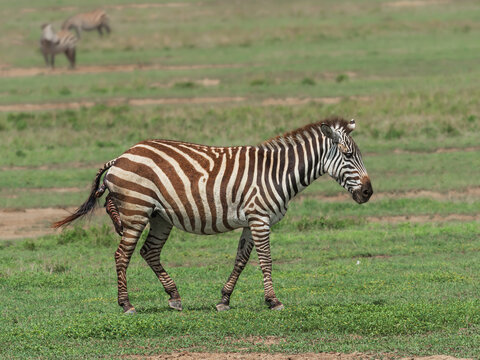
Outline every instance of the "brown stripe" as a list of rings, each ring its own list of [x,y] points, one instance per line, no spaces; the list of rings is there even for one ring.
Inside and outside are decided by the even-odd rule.
[[[142,174],[142,178],[143,177],[149,180],[155,184],[160,192],[167,203],[162,205],[166,210],[172,210],[177,216],[183,228],[184,226],[183,215],[180,211],[175,202],[161,182],[159,178],[155,172],[148,166],[137,162],[132,161],[124,157],[120,157],[114,165],[126,171],[133,172],[132,177],[135,176],[134,174]],[[108,180],[111,173],[107,173]],[[131,149],[127,151],[129,153]],[[139,177],[141,175],[137,175]]]
[[[183,155],[171,149],[167,146],[172,146],[182,153],[187,153],[184,148],[180,148],[178,143],[167,141],[157,141],[153,142],[144,142],[147,144],[175,159],[179,164],[181,169],[191,182],[190,190],[193,196],[194,204],[191,204],[185,194],[186,205],[193,210],[190,217],[193,229],[197,228],[197,221],[200,221],[199,226],[201,228],[201,232],[204,232],[205,224],[205,213],[203,205],[203,200],[200,193],[200,185],[199,183],[202,173],[198,172],[189,160]],[[192,152],[189,156],[200,163],[201,157],[205,162],[208,161],[201,156]],[[199,214],[199,219],[194,214],[194,205]]]
[[[220,170],[220,163],[221,155],[217,158],[211,149],[210,152],[210,156],[215,160],[214,166],[211,172],[209,172],[209,176],[207,180],[206,189],[206,194],[208,206],[209,206],[212,219],[212,230],[217,233],[220,232],[217,227],[216,222],[217,214],[216,210],[214,193],[215,189],[215,181],[217,177]]]
[[[174,188],[176,194],[185,208],[186,214],[191,227],[193,230],[195,227],[194,218],[195,218],[192,205],[186,195],[185,183],[182,180],[178,174],[178,169],[165,159],[151,150],[141,147],[134,147],[127,151],[127,152],[131,154],[148,158],[152,160],[158,168],[162,170],[164,174],[168,177]],[[185,216],[178,210],[179,218],[181,218],[182,225],[185,229],[185,225],[183,222],[183,216]],[[177,154],[176,159],[180,164],[182,162],[177,160],[179,160]],[[143,144],[151,145],[150,141]],[[155,184],[160,183],[159,179]]]
[[[119,211],[125,216],[131,217],[132,216],[143,216],[148,217],[148,215],[145,211],[139,210],[126,209],[126,208],[119,207]]]
[[[232,193],[232,200],[231,198],[232,203],[234,203],[237,196],[237,192],[239,189],[241,181],[245,173],[245,172],[249,170],[245,168],[246,164],[247,151],[241,152],[245,148],[239,147],[238,150],[240,152],[239,161],[239,169],[233,186]]]
[[[109,173],[107,174],[108,178],[108,182],[110,182],[121,188],[131,190],[150,197],[158,201],[163,207],[163,205],[155,192],[151,189],[141,185],[139,183],[130,181]]]
[[[227,191],[227,187],[228,183],[232,176],[238,174],[233,174],[233,170],[235,165],[235,156],[237,151],[236,149],[232,151],[232,156],[230,159],[228,156],[228,151],[225,155],[226,160],[226,165],[224,175],[222,178],[220,186],[220,198],[223,212],[222,217],[222,222],[225,228],[230,230],[234,229],[228,224],[228,206]]]

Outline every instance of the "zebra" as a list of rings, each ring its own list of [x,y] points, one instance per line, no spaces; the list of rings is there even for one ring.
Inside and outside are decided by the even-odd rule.
[[[41,26],[42,34],[40,41],[40,50],[44,57],[46,65],[54,69],[54,63],[55,55],[59,53],[65,53],[71,68],[75,68],[76,54],[76,44],[78,39],[68,31],[62,30],[56,33],[51,24],[44,24]]]
[[[353,199],[359,204],[367,202],[374,192],[359,149],[350,135],[355,127],[354,119],[349,122],[339,117],[331,117],[269,140],[255,146],[217,147],[170,140],[147,140],[136,144],[120,156],[108,162],[99,169],[92,186],[89,198],[73,214],[53,224],[54,229],[60,227],[92,211],[98,198],[108,189],[109,193],[105,205],[117,231],[122,237],[115,255],[118,284],[118,303],[126,313],[136,313],[135,308],[130,303],[127,290],[126,271],[138,240],[146,226],[150,224],[149,233],[139,253],[153,270],[169,296],[168,305],[173,309],[182,310],[181,298],[174,282],[160,262],[160,253],[173,227],[195,234],[216,234],[243,227],[233,270],[221,291],[221,300],[216,306],[217,311],[230,310],[230,298],[239,277],[248,262],[253,246],[257,251],[264,282],[264,298],[270,309],[279,310],[284,307],[275,294],[272,281],[272,263],[269,238],[271,226],[281,220],[287,211],[289,201],[321,175],[327,173],[352,194]]]
[[[109,18],[105,11],[100,9],[98,9],[90,12],[77,14],[72,16],[65,21],[62,25],[62,29],[67,30],[75,30],[76,34],[79,39],[81,38],[81,31],[90,31],[95,29],[99,32],[100,36],[103,36],[103,32],[102,29],[105,29],[108,34],[112,31],[109,24]]]

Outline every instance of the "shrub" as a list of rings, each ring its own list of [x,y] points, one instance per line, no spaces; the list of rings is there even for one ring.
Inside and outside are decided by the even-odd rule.
[[[316,84],[315,80],[310,78],[304,78],[301,82],[302,85],[307,85],[312,86]]]
[[[70,95],[72,93],[70,89],[67,87],[65,86],[60,89],[59,94],[65,96]]]
[[[188,89],[195,88],[197,86],[194,82],[190,81],[184,81],[182,82],[178,82],[174,84],[174,87],[177,88]]]
[[[339,74],[338,76],[337,74],[336,81],[338,83],[340,83],[348,80],[349,78],[347,74]]]

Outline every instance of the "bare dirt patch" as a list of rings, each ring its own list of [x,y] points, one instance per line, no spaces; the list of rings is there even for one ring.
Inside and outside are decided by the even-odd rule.
[[[242,97],[197,97],[193,98],[146,98],[138,99],[116,98],[107,100],[103,103],[109,106],[124,105],[136,106],[157,105],[193,104],[224,103],[231,103],[244,101],[246,99]],[[98,103],[91,101],[78,101],[76,102],[54,103],[32,104],[22,104],[0,105],[0,111],[8,112],[15,111],[28,111],[51,110],[79,109],[85,107],[94,107]]]
[[[277,345],[286,341],[284,338],[275,336],[267,336],[263,337],[257,336],[249,336],[244,338],[233,338],[227,337],[226,340],[230,343],[237,347],[243,344],[256,345],[267,345],[265,346]],[[240,347],[238,350],[242,350]]]
[[[111,106],[122,105],[138,106],[153,105],[197,104],[220,103],[235,103],[247,101],[249,98],[236,96],[238,97],[203,97],[181,98],[143,98],[139,99],[123,98],[114,98],[108,99],[101,103]],[[85,101],[68,102],[60,103],[26,104],[18,104],[0,105],[0,112],[27,111],[78,109],[84,107],[91,107],[96,106],[97,102],[85,100]],[[340,102],[343,98],[280,98],[279,99],[271,98],[263,100],[261,104],[264,106],[289,106],[306,104],[311,102],[327,104],[335,104]]]
[[[392,192],[374,193],[371,200],[387,199],[385,198],[393,199],[410,198],[408,199],[423,198],[428,198],[441,201],[442,200],[453,200],[476,199],[480,198],[480,187],[470,187],[470,188],[459,190],[452,190],[444,192],[439,192],[427,190],[419,190],[400,192]],[[351,195],[345,191],[332,196],[317,194],[302,193],[298,195],[298,199],[315,199],[326,202],[338,202],[351,200]]]
[[[364,97],[356,96],[350,97],[324,97],[310,98],[312,97],[300,98],[291,97],[283,98],[268,98],[263,100],[261,104],[264,106],[287,106],[304,105],[310,103],[332,104],[336,104],[340,103],[343,99],[348,99],[360,101],[367,101],[371,100],[371,97],[362,96]]]
[[[0,77],[24,77],[42,75],[82,74],[90,74],[116,72],[130,72],[137,71],[160,70],[196,70],[218,68],[235,68],[247,66],[243,64],[209,64],[187,65],[168,65],[154,64],[150,65],[134,64],[123,64],[125,65],[79,66],[73,70],[65,68],[58,68],[53,70],[45,67],[21,68],[4,68],[0,69]]]
[[[46,170],[63,169],[67,166],[62,163],[58,164],[51,164],[24,166],[1,166],[0,171],[5,171],[26,170]],[[68,162],[68,168],[83,169],[88,168],[97,169],[103,166],[103,163],[94,163],[72,162]]]
[[[246,99],[242,97],[207,97],[205,98],[162,98],[138,99],[131,99],[127,101],[129,105],[135,106],[152,105],[177,104],[195,104],[218,103],[242,102]]]
[[[340,97],[334,97],[312,98],[297,98],[289,97],[287,98],[269,98],[262,101],[262,105],[265,106],[288,105],[302,105],[307,104],[313,102],[317,103],[330,104],[337,104],[343,99]]]
[[[327,353],[314,353],[292,354],[249,353],[198,353],[188,352],[180,352],[150,356],[125,356],[125,358],[136,359],[147,359],[151,360],[155,359],[180,360],[191,360],[196,359],[205,360],[209,359],[216,360],[271,360],[301,360],[305,359],[310,360],[343,360],[366,359],[380,359],[378,358],[398,359],[398,357],[388,354],[382,354],[378,356],[370,354],[365,354],[356,352],[349,354],[337,353],[333,352]],[[403,358],[400,360],[472,360],[470,359],[460,359],[444,355],[432,355],[434,356],[422,357],[411,357]]]
[[[191,4],[185,3],[144,3],[142,4],[131,4],[113,5],[109,5],[103,6],[107,9],[113,9],[117,10],[132,9],[132,8],[139,9],[162,8],[177,8],[186,7],[190,5]]]
[[[75,208],[66,208],[68,209],[56,208],[38,208],[18,210],[19,209],[10,210],[8,209],[0,210],[0,240],[27,238],[35,238],[56,232],[49,227],[51,223],[73,212]],[[407,215],[385,216],[371,216],[366,218],[367,222],[380,223],[390,223],[394,224],[404,222],[418,223],[439,222],[465,222],[480,221],[480,214],[429,214],[427,215]],[[476,199],[480,199],[480,186],[459,191],[438,192],[422,190],[423,191],[412,191],[401,193],[378,193],[374,194],[374,199],[395,198],[429,198],[439,200],[451,200]],[[314,194],[299,194],[299,201],[306,199],[315,199],[326,202],[336,202],[351,201],[351,196],[347,193],[341,193],[334,196],[329,196]],[[89,191],[87,188],[67,187],[63,188],[33,189],[25,189],[25,191],[40,192],[56,192],[60,193]],[[102,208],[98,207],[94,216],[105,214]],[[249,339],[253,341],[256,339]]]
[[[388,2],[383,5],[385,6],[397,8],[416,7],[420,7],[434,5],[446,4],[447,3],[451,1],[445,0],[399,0],[401,1]]]
[[[72,213],[76,209],[73,207],[67,209],[55,208],[38,208],[18,210],[8,209],[0,210],[0,240],[5,240],[27,238],[35,238],[46,235],[60,232],[50,228],[50,224]],[[439,222],[465,222],[480,221],[480,214],[453,214],[443,215],[435,214],[433,215],[409,215],[387,216],[374,216],[366,217],[366,221],[374,223],[385,223],[394,224],[404,222],[418,223]],[[98,207],[95,211],[94,217],[98,215],[101,216],[105,214],[102,208]],[[67,191],[67,189],[59,189],[59,191]],[[80,189],[77,191],[82,191],[85,189]],[[255,341],[251,339],[248,341]]]
[[[65,209],[51,208],[37,209],[28,209],[11,211],[9,210],[0,210],[0,240],[27,238],[34,238],[49,234],[54,233],[54,229],[50,229],[50,224],[54,221],[69,214]],[[72,208],[68,209],[71,213],[76,209]]]
[[[472,147],[458,148],[453,147],[451,148],[438,148],[432,151],[422,151],[422,153],[446,153],[461,152],[459,151],[465,152],[469,152],[480,151],[480,146],[470,146]],[[420,152],[400,149],[396,149],[392,152],[395,154],[416,154]],[[369,156],[371,155],[376,156],[374,155],[379,155],[378,153],[374,153],[372,154],[368,154]]]
[[[13,199],[18,198],[18,194],[23,192],[36,193],[46,193],[44,192],[62,193],[83,192],[87,193],[88,191],[88,187],[83,188],[75,187],[61,187],[57,188],[46,188],[48,189],[42,188],[17,188],[13,191],[16,193],[11,192],[3,194],[3,191],[0,191],[1,196],[5,198],[9,198]]]
[[[480,221],[480,214],[475,214],[471,215],[467,214],[456,214],[440,215],[436,214],[434,215],[403,215],[393,216],[367,217],[368,222],[378,223],[382,223],[395,224],[404,222],[417,223],[427,223],[432,222],[436,223],[441,222],[447,222],[451,221],[460,222],[465,222]]]
[[[101,7],[107,10],[110,9],[118,10],[133,9],[140,9],[163,8],[180,8],[190,6],[190,3],[141,3],[137,4],[133,3],[133,4],[106,5]],[[50,6],[46,8],[46,10],[61,11],[80,11],[80,7],[76,6],[64,6],[60,7],[54,6]],[[32,8],[22,8],[18,11],[21,13],[29,13],[38,11],[38,9]]]
[[[0,105],[0,111],[8,112],[23,111],[28,111],[51,110],[68,110],[66,109],[74,110],[79,109],[83,107],[93,107],[96,103],[92,101],[77,101],[79,102],[57,103],[30,104]]]
[[[163,83],[157,82],[151,83],[150,86],[152,88],[169,88],[173,87],[180,82],[190,82],[190,81],[194,84],[195,84],[207,87],[216,86],[220,85],[220,81],[221,80],[217,79],[203,78],[205,79],[196,80],[184,79],[180,79],[175,81],[171,81],[167,83]]]

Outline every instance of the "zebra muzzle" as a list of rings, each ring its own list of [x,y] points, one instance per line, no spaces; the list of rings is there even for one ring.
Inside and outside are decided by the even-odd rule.
[[[353,192],[352,196],[355,201],[359,204],[361,204],[367,202],[370,198],[373,193],[373,189],[370,181],[367,177],[362,183],[361,187]]]

